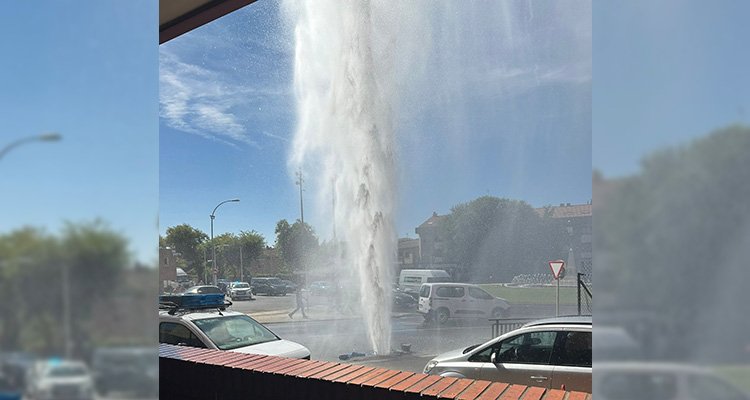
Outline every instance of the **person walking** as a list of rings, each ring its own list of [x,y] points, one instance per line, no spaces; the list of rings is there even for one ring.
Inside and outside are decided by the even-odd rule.
[[[308,319],[308,317],[305,312],[304,301],[302,294],[302,285],[299,285],[296,289],[295,293],[296,297],[296,307],[293,311],[288,314],[291,320],[292,318],[293,320],[293,316],[298,310],[301,311],[304,319]]]

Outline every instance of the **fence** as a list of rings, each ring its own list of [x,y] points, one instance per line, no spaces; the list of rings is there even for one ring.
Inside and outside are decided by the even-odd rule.
[[[577,293],[578,315],[586,314],[591,315],[593,314],[592,301],[592,292],[590,287],[591,285],[590,280],[588,284],[585,281],[585,273],[578,273],[577,280]]]
[[[378,368],[360,365],[295,359],[175,346],[162,344],[159,349],[160,383],[160,398],[199,399],[235,399],[244,398],[278,400],[348,399],[399,400],[459,399],[468,400],[482,399],[527,400],[591,400],[591,394],[585,393],[468,379],[462,379]]]
[[[511,331],[519,328],[528,322],[529,322],[535,319],[520,319],[516,318],[512,319],[504,318],[490,318],[489,320],[491,324],[491,338],[495,338],[501,335]]]

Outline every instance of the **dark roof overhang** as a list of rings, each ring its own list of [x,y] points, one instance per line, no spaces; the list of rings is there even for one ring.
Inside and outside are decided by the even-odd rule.
[[[252,3],[257,0],[159,0],[159,43],[161,44],[232,12]]]

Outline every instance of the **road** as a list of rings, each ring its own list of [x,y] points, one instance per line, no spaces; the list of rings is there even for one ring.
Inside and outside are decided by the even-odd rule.
[[[368,354],[367,357],[351,359],[345,362],[370,364],[388,368],[420,372],[429,359],[443,352],[491,340],[491,330],[489,322],[485,319],[471,320],[451,320],[444,326],[425,325],[422,316],[411,310],[397,310],[392,317],[391,347],[395,351],[387,357],[370,354],[372,349],[368,341],[363,319],[357,317],[342,315],[328,306],[325,298],[310,298],[310,319],[304,321],[298,313],[292,321],[286,314],[295,307],[295,295],[278,296],[257,296],[255,301],[234,301],[233,310],[249,314],[264,323],[280,337],[303,344],[311,350],[313,359],[338,362],[340,355],[355,352]],[[528,319],[554,316],[555,310],[554,305],[514,305],[511,311],[510,317]],[[401,344],[411,344],[411,353],[400,353]],[[576,311],[574,306],[562,307],[561,312],[571,314]]]

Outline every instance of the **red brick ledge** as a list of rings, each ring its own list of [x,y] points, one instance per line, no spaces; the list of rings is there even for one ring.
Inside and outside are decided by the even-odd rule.
[[[159,348],[160,366],[160,398],[222,398],[287,399],[448,399],[473,400],[591,400],[591,394],[558,390],[468,379],[463,379],[384,369],[352,364],[302,360],[279,357],[254,355],[162,344]]]

